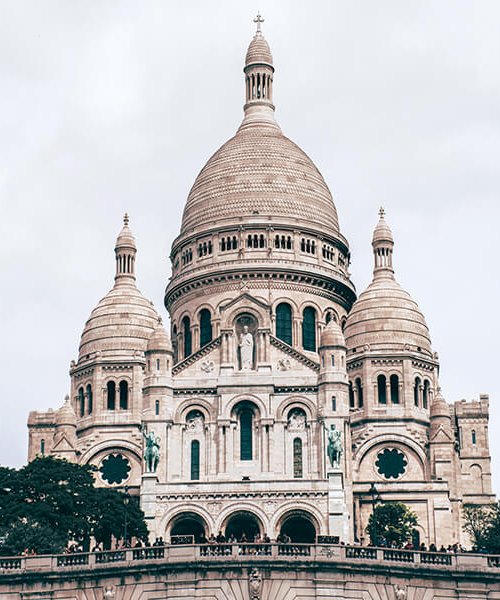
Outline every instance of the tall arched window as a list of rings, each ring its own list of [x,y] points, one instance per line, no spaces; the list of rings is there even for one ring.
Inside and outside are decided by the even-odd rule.
[[[93,399],[92,388],[90,384],[89,383],[86,387],[86,391],[88,402],[88,414],[92,414],[93,410]]]
[[[471,433],[472,443],[474,445],[476,445],[477,438],[476,435],[476,431],[474,430],[473,429]]]
[[[83,387],[80,387],[78,391],[79,409],[79,413],[80,417],[83,417],[85,413],[85,404],[84,391]]]
[[[200,442],[197,440],[193,440],[191,443],[191,480],[199,480],[200,476]]]
[[[301,478],[303,475],[303,469],[302,446],[302,440],[299,438],[295,438],[293,441],[293,468],[294,478]]]
[[[189,317],[185,316],[182,320],[182,330],[184,345],[184,358],[189,357],[192,353],[192,341],[190,321]]]
[[[45,455],[45,439],[41,439],[40,444],[40,453],[43,455]]]
[[[253,456],[253,412],[250,408],[244,407],[240,413],[240,460],[252,460]]]
[[[122,380],[119,384],[119,391],[120,409],[127,410],[128,408],[128,385],[126,381]]]
[[[387,403],[386,376],[381,374],[377,378],[377,382],[378,400],[379,404],[385,404]]]
[[[353,385],[351,381],[349,381],[349,407],[351,408],[355,408],[355,399]]]
[[[429,381],[425,380],[424,382],[422,400],[423,408],[426,409],[428,408],[429,393],[430,385]]]
[[[311,307],[306,307],[303,312],[302,330],[302,334],[303,346],[304,350],[312,351],[316,351],[316,310]]]
[[[116,385],[114,381],[108,381],[107,384],[107,409],[110,410],[115,410],[116,402]]]
[[[399,380],[398,375],[394,374],[390,376],[390,389],[391,403],[395,404],[399,403]]]
[[[160,400],[157,399],[155,402],[155,414],[157,417],[160,413]]]
[[[202,309],[199,316],[200,328],[200,348],[212,341],[212,330],[211,315],[209,309]]]
[[[276,337],[287,343],[287,344],[292,345],[292,311],[291,306],[287,303],[280,303],[276,309]]]
[[[364,402],[363,395],[363,391],[361,379],[358,376],[355,381],[356,391],[357,389],[358,403],[358,407],[362,409]]]
[[[417,408],[419,405],[419,399],[420,391],[421,381],[419,377],[416,377],[414,385],[414,404]]]

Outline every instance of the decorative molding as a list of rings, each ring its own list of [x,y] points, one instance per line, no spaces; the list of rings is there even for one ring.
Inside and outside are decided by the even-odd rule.
[[[271,344],[289,355],[315,372],[319,372],[320,365],[306,356],[302,353],[286,343],[281,340],[270,334],[269,336],[269,340]]]
[[[185,359],[175,365],[172,369],[172,373],[174,376],[180,373],[180,372],[199,360],[201,358],[209,353],[221,344],[221,336],[219,336],[195,352]]]

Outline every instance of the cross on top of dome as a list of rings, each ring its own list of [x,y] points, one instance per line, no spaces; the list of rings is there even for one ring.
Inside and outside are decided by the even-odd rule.
[[[123,222],[125,226],[128,226],[129,222],[129,216],[127,212],[124,215]]]
[[[383,207],[380,207],[379,212],[379,214],[380,218],[384,218],[385,214],[385,211]]]
[[[260,12],[258,12],[257,16],[253,19],[254,23],[256,23],[256,32],[259,33],[261,32],[261,25],[264,21],[264,20],[260,14]]]

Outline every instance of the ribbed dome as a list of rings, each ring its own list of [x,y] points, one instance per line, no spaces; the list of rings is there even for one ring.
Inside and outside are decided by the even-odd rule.
[[[320,347],[336,346],[345,347],[346,345],[345,339],[341,329],[339,325],[338,325],[332,318],[323,331],[321,335],[320,342]]]
[[[430,417],[434,419],[440,419],[444,418],[450,420],[451,418],[449,407],[446,401],[442,395],[439,387],[437,393],[431,405],[430,410]]]
[[[409,345],[412,350],[418,351],[418,348],[431,355],[431,342],[429,332],[424,317],[417,304],[405,290],[393,279],[388,278],[373,281],[354,304],[348,316],[344,333],[348,349],[355,349],[362,350],[367,344],[371,350],[402,350]]]
[[[257,31],[248,48],[245,61],[245,65],[247,66],[251,64],[264,64],[273,65],[273,60],[269,45],[261,33]]]
[[[339,229],[337,214],[331,194],[321,174],[307,155],[295,144],[283,135],[278,127],[261,124],[255,124],[242,128],[210,158],[198,176],[189,194],[183,216],[181,233],[209,224],[231,221],[238,223],[242,221],[255,219],[256,215],[268,218],[273,222],[325,228],[332,233],[338,233]]]
[[[147,344],[157,325],[159,316],[150,301],[146,299],[134,285],[123,283],[114,287],[98,304],[91,314],[85,326],[81,339],[79,353],[79,361],[94,352],[101,352],[103,356],[110,355],[133,356],[136,351],[145,352]]]

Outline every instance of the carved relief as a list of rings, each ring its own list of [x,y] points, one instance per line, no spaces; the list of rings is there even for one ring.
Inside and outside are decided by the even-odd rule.
[[[306,417],[305,412],[301,409],[297,408],[290,411],[288,418],[288,422],[287,427],[289,431],[301,431],[305,430],[306,424]]]
[[[249,596],[250,600],[261,600],[262,594],[262,577],[258,569],[254,568],[250,570],[249,577]]]
[[[186,419],[186,430],[190,433],[202,433],[204,430],[204,418],[202,413],[198,410],[194,410],[189,412]]]
[[[273,514],[276,510],[278,505],[277,501],[273,500],[268,500],[264,502],[263,507],[264,511],[268,516]]]
[[[215,364],[214,361],[210,360],[206,360],[202,362],[200,366],[201,370],[207,373],[209,373],[213,372],[215,368]]]
[[[407,593],[406,588],[407,587],[396,584],[394,587],[395,593],[395,600],[406,600],[407,598]]]
[[[277,370],[281,371],[285,371],[290,370],[291,366],[291,361],[287,358],[282,358],[278,360],[277,366]]]

